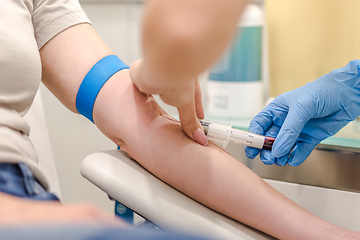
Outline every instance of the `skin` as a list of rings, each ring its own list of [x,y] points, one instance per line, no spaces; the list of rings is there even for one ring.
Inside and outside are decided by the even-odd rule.
[[[360,239],[360,233],[348,230],[328,223],[310,213],[278,192],[250,170],[223,150],[211,143],[206,146],[202,146],[188,138],[184,133],[180,125],[160,116],[166,114],[149,95],[141,93],[131,81],[128,70],[122,70],[111,77],[101,90],[94,105],[94,120],[97,127],[108,137],[155,175],[192,198],[217,211],[269,234],[281,239]],[[88,24],[81,24],[70,28],[56,36],[40,51],[43,68],[43,82],[59,99],[71,111],[76,112],[75,102],[76,94],[82,80],[91,67],[101,58],[113,53]]]
[[[202,111],[202,104],[197,104],[196,97],[200,89],[196,84],[198,75],[214,64],[228,45],[234,35],[239,18],[248,1],[230,0],[171,0],[152,0],[147,3],[143,17],[142,40],[143,59],[132,64],[130,68],[131,78],[140,91],[149,94],[159,94],[164,102],[177,107],[182,128],[189,137],[203,145],[208,143],[202,131],[197,131],[202,128],[197,118],[202,118],[198,113]]]
[[[1,202],[0,209],[0,226],[26,225],[31,224],[31,225],[44,224],[89,224],[93,225],[102,224],[107,224],[111,226],[115,226],[129,228],[129,227],[125,222],[120,219],[116,219],[90,204],[85,203],[68,205],[64,205],[59,202],[45,201],[36,201],[17,197],[0,192],[0,198]]]

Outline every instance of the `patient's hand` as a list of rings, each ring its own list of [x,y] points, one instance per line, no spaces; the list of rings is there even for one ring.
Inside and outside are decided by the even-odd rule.
[[[20,225],[33,224],[55,224],[75,224],[105,224],[122,227],[127,227],[126,223],[120,219],[117,219],[103,212],[99,209],[92,205],[88,204],[64,205],[58,202],[52,201],[39,201],[26,199],[17,197],[0,192],[0,225],[15,225],[22,224]]]

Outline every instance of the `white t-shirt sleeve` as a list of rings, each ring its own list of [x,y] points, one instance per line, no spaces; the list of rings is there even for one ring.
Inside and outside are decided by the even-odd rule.
[[[72,26],[82,23],[91,23],[82,9],[78,1],[79,0],[34,0],[34,6],[32,19],[34,28],[34,32],[38,47],[40,49],[50,40],[55,36],[66,29]]]

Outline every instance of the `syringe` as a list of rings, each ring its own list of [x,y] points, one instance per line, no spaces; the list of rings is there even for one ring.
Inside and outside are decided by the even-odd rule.
[[[271,151],[275,138],[256,134],[232,128],[231,124],[227,125],[218,123],[203,119],[199,119],[200,122],[204,130],[207,139],[219,145],[223,148],[225,148],[229,142],[234,143],[241,144],[260,149],[269,150]],[[180,123],[179,121],[173,118],[164,115],[160,115],[169,120],[174,121]]]
[[[236,129],[232,128],[231,124],[227,125],[218,123],[203,119],[199,119],[200,122],[204,130],[206,136],[208,140],[212,141],[224,148],[227,146],[228,142],[246,145],[252,147],[260,149],[268,150],[272,149],[273,142],[275,141],[275,138],[256,134]]]

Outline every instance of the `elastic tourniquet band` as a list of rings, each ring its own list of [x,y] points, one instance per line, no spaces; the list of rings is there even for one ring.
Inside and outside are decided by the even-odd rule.
[[[76,107],[78,112],[87,118],[94,123],[93,118],[93,109],[95,101],[101,89],[108,79],[117,72],[124,69],[130,68],[120,60],[117,56],[113,55],[109,55],[98,61],[89,71],[83,80],[79,88],[76,99]]]

